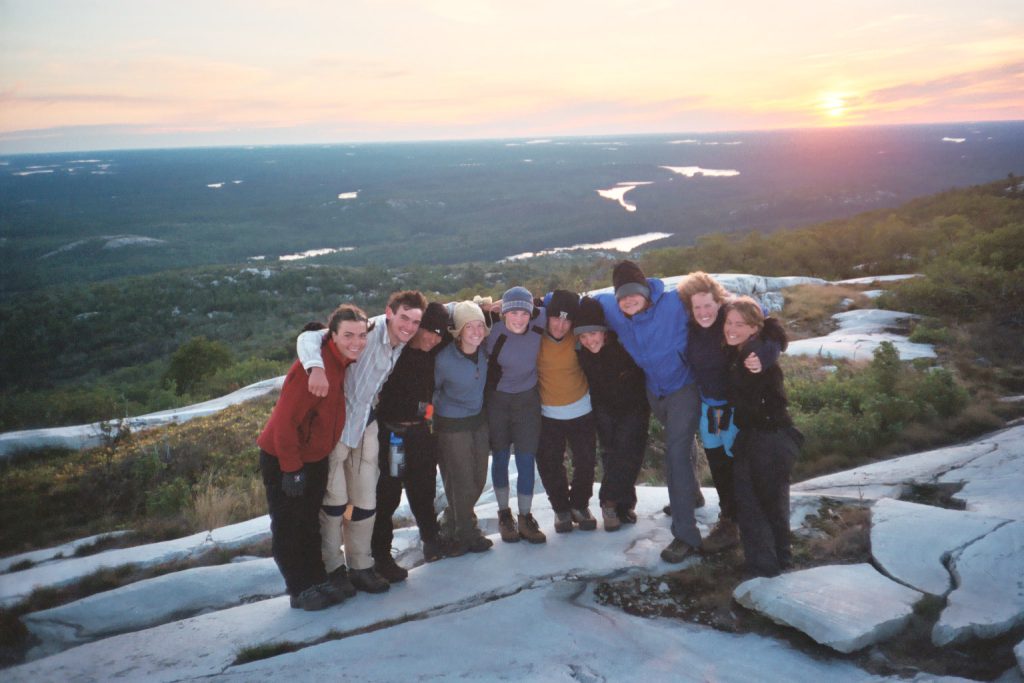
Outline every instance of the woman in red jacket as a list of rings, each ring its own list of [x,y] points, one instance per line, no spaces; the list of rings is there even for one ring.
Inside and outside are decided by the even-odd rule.
[[[286,377],[277,403],[266,426],[256,441],[260,448],[260,466],[266,491],[271,522],[273,556],[285,580],[292,607],[317,611],[345,600],[346,594],[328,582],[321,554],[319,511],[326,487],[328,470],[327,457],[339,440],[345,423],[344,377],[346,367],[359,357],[367,343],[367,315],[352,304],[343,304],[332,313],[321,351],[330,388],[326,397],[316,397],[307,390],[307,374],[297,360]]]

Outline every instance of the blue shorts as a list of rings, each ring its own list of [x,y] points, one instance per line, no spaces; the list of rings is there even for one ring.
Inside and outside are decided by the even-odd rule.
[[[706,450],[710,448],[723,447],[728,456],[732,457],[732,449],[738,430],[735,424],[733,407],[727,404],[719,406],[712,406],[702,401],[699,427],[701,440]]]

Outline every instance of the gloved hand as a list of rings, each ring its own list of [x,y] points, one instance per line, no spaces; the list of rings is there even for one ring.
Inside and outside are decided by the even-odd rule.
[[[286,496],[294,498],[302,496],[304,492],[306,481],[304,469],[293,472],[282,472],[282,489]]]

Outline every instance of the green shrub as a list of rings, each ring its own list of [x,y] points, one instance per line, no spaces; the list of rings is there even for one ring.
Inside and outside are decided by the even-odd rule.
[[[191,488],[188,482],[179,476],[170,481],[159,484],[155,489],[146,495],[145,508],[147,514],[158,516],[173,516],[187,509],[191,501]]]
[[[169,367],[164,377],[165,382],[174,383],[176,392],[180,395],[193,393],[204,379],[214,374],[219,370],[230,365],[232,361],[231,353],[226,345],[218,341],[211,341],[203,337],[196,337],[181,346],[172,354]]]
[[[948,328],[935,326],[935,323],[927,323],[923,322],[916,325],[909,337],[909,342],[927,344],[939,345],[937,344],[947,345],[951,343],[953,339],[952,335]]]

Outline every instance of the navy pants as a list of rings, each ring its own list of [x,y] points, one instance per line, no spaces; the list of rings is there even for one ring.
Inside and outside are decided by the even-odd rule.
[[[422,540],[436,540],[440,529],[434,505],[436,493],[437,463],[437,437],[429,431],[425,425],[408,428],[403,435],[405,450],[405,473],[403,478],[392,477],[389,473],[391,432],[381,424],[379,432],[380,454],[380,474],[377,486],[377,512],[372,533],[371,550],[375,558],[390,556],[393,538],[393,516],[400,503],[403,487]]]
[[[646,407],[626,414],[617,414],[601,408],[594,409],[598,440],[600,445],[603,476],[599,493],[601,504],[611,503],[620,509],[633,509],[636,503],[635,483],[643,463],[649,431],[649,409]]]
[[[540,438],[536,460],[541,479],[554,512],[567,512],[570,508],[581,509],[587,508],[593,492],[596,458],[596,432],[593,412],[578,418],[563,420],[542,417]],[[570,485],[564,461],[567,444],[572,451],[572,480]]]
[[[790,514],[790,475],[799,450],[800,435],[793,427],[774,431],[763,431],[755,429],[741,429],[734,446],[735,461],[733,470],[738,520],[747,570],[757,576],[776,576],[791,563],[789,518]]]
[[[286,495],[281,488],[282,474],[277,457],[260,450],[260,467],[266,492],[272,532],[272,555],[285,581],[288,592],[291,596],[296,596],[309,587],[327,581],[321,550],[319,511],[327,486],[328,458],[304,465],[306,483],[303,495],[294,498]]]

